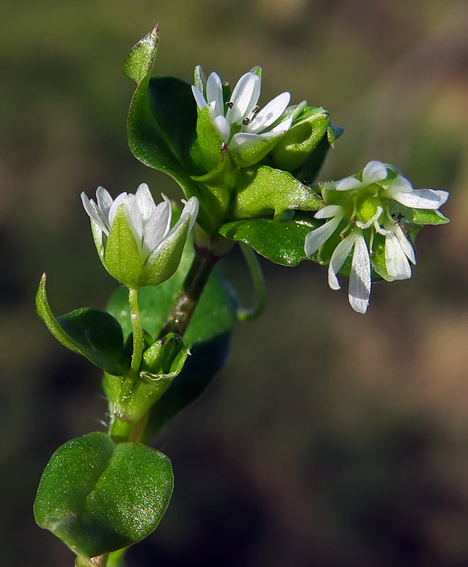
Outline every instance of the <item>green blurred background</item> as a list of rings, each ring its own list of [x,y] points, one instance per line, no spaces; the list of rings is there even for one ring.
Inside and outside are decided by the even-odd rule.
[[[127,148],[125,122],[133,85],[120,70],[130,47],[158,21],[162,32],[157,71],[190,81],[194,65],[201,63],[207,73],[214,70],[232,82],[257,63],[264,67],[263,103],[284,90],[291,90],[293,101],[328,107],[334,123],[346,128],[320,178],[339,178],[357,171],[373,158],[394,163],[416,186],[450,190],[453,195],[442,211],[453,220],[449,226],[424,229],[418,237],[418,264],[410,281],[375,285],[368,315],[356,315],[347,304],[346,290],[329,291],[325,269],[309,262],[293,270],[263,262],[268,288],[268,308],[260,320],[236,327],[230,363],[203,397],[167,426],[155,446],[172,457],[177,484],[171,506],[156,533],[129,553],[129,567],[440,567],[460,567],[468,565],[468,256],[468,2],[461,0],[2,0],[0,8],[0,342],[2,346],[0,409],[0,565],[7,567],[72,566],[74,556],[54,536],[34,526],[31,508],[41,471],[57,445],[93,430],[103,430],[106,410],[97,369],[58,345],[35,315],[33,299],[42,271],[48,272],[51,307],[58,314],[83,306],[103,308],[115,284],[100,266],[78,195],[84,190],[91,196],[100,183],[114,194],[135,190],[141,181],[178,199],[181,195],[174,182],[138,163]],[[248,277],[238,253],[225,273],[248,294]]]

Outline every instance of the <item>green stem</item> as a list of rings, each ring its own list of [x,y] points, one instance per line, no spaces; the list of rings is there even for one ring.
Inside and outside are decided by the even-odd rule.
[[[195,248],[195,257],[174,305],[160,333],[159,339],[172,332],[177,334],[183,336],[187,328],[204,288],[215,265],[219,258],[213,254],[209,249],[203,248],[199,249]]]
[[[143,333],[141,321],[141,315],[138,302],[138,289],[129,289],[129,303],[131,318],[131,323],[133,335],[133,351],[130,371],[128,376],[133,378],[135,380],[138,376],[140,368],[143,351]]]
[[[266,298],[265,295],[265,288],[263,274],[257,257],[253,249],[242,242],[240,242],[240,246],[251,273],[255,291],[256,303],[254,307],[250,309],[243,308],[239,308],[237,312],[237,319],[240,321],[248,321],[257,318],[264,311]]]

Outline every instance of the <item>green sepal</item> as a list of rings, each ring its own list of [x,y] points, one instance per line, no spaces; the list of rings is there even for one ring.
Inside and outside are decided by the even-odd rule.
[[[197,65],[194,70],[194,86],[195,86],[199,89],[202,94],[204,94],[206,86],[206,78],[202,68],[201,65]]]
[[[142,285],[147,286],[156,286],[167,280],[174,274],[178,267],[181,259],[186,241],[191,220],[188,215],[186,219],[173,233],[167,236],[161,246],[157,248],[148,259],[144,268],[143,282]]]
[[[329,124],[329,114],[324,108],[306,107],[295,120],[291,127],[270,153],[265,161],[266,164],[272,167],[292,172],[300,166],[315,149],[321,140],[326,136]]]
[[[157,526],[167,508],[173,489],[173,475],[170,461],[165,455],[146,445],[130,443],[115,444],[105,433],[95,432],[65,443],[53,454],[43,473],[34,505],[34,517],[39,526],[49,530],[66,543],[80,558],[80,564],[92,567],[96,565],[91,558],[127,547],[147,537]]]
[[[104,249],[104,264],[110,275],[126,286],[137,289],[143,285],[143,263],[141,257],[140,251],[133,232],[130,226],[123,206],[120,206],[117,212]]]
[[[316,211],[324,206],[322,199],[314,190],[294,178],[291,173],[268,167],[263,164],[239,171],[236,184],[236,193],[229,221],[269,215],[274,214],[275,218],[279,218],[284,211],[297,209],[308,211]]]
[[[244,145],[240,148],[235,147],[231,149],[232,155],[239,168],[247,168],[259,163],[275,148],[285,136],[288,132],[282,131],[271,137],[264,137],[260,136],[248,144]],[[271,165],[269,161],[267,165]]]
[[[148,166],[170,175],[181,185],[187,197],[197,194],[196,188],[190,178],[185,161],[188,150],[195,136],[196,106],[189,84],[172,77],[151,77],[159,40],[159,31],[157,25],[152,31],[135,45],[124,64],[124,72],[138,84],[131,102],[128,118],[128,135],[130,148],[135,157]]]
[[[324,163],[331,146],[326,136],[324,136],[320,141],[314,150],[302,164],[296,169],[292,173],[293,176],[300,181],[306,184],[312,184],[316,179]]]
[[[314,219],[312,214],[296,212],[293,219],[284,221],[272,219],[253,219],[231,222],[221,226],[220,233],[230,239],[243,242],[251,247],[262,256],[276,263],[287,266],[294,266],[307,258],[304,249],[304,243],[307,234],[322,224],[319,220]]]
[[[205,175],[191,177],[197,184],[199,194],[200,208],[197,220],[198,224],[210,235],[215,234],[225,220],[231,205],[232,194],[239,171],[236,166],[227,147],[223,145],[218,153],[218,164],[216,168]]]
[[[172,334],[159,340],[144,352],[141,370],[136,381],[132,384],[109,375],[105,374],[103,382],[104,390],[109,401],[109,406],[111,415],[127,423],[135,423],[143,417],[146,413],[164,394],[175,377],[179,375],[183,368],[190,351],[189,347],[185,346],[180,337]]]
[[[344,131],[343,127],[333,125],[330,121],[327,130],[327,140],[330,146],[333,147],[336,140],[343,135]]]
[[[133,80],[139,86],[151,72],[155,62],[159,41],[159,26],[155,25],[153,29],[132,48],[124,63],[123,70],[126,76]]]
[[[214,126],[210,116],[210,108],[207,104],[203,109],[197,109],[198,116],[196,126],[196,132],[197,136],[190,150],[190,156],[192,161],[201,172],[205,172],[217,168],[220,158],[220,154],[223,143],[223,140]]]
[[[129,364],[124,352],[124,345],[122,329],[118,321],[110,313],[94,309],[84,308],[78,309],[60,317],[55,318],[49,306],[46,293],[46,277],[45,273],[42,277],[36,297],[36,306],[38,315],[42,319],[53,336],[64,346],[73,352],[80,354],[97,366],[112,375],[121,376],[127,372]]]
[[[451,221],[438,210],[409,208],[401,204],[394,200],[388,200],[389,210],[390,213],[393,218],[402,225],[437,225],[446,224]]]

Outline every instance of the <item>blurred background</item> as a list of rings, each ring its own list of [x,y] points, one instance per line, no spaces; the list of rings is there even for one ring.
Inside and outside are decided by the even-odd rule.
[[[262,103],[289,89],[294,103],[307,99],[310,105],[325,106],[345,133],[331,153],[320,179],[336,179],[358,171],[372,158],[393,163],[417,186],[451,190],[452,196],[443,211],[452,224],[423,230],[417,239],[418,262],[412,280],[375,285],[368,315],[356,315],[347,304],[346,288],[336,293],[327,288],[326,269],[308,262],[293,270],[263,262],[268,289],[268,310],[259,320],[235,328],[230,362],[204,396],[168,425],[154,446],[172,457],[176,480],[174,498],[157,532],[129,553],[128,567],[411,567],[459,567],[468,565],[468,57],[468,5],[465,0],[2,0],[0,8],[0,339],[0,557],[4,567],[71,566],[74,557],[57,538],[35,526],[31,509],[40,475],[53,450],[69,439],[103,427],[106,409],[97,369],[59,345],[35,315],[34,297],[41,273],[46,270],[51,307],[57,315],[84,306],[103,308],[115,284],[100,265],[78,194],[103,185],[113,194],[135,190],[141,181],[179,200],[180,190],[170,179],[141,165],[129,152],[126,139],[126,114],[134,86],[120,70],[131,46],[159,21],[162,35],[156,71],[191,81],[194,65],[202,64],[206,73],[215,70],[232,83],[256,63],[264,67]],[[234,284],[243,286],[248,277],[239,255],[233,254],[228,274],[238,274]]]

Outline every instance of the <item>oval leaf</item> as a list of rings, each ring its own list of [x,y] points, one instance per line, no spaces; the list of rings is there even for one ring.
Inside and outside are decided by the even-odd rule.
[[[297,213],[292,220],[282,221],[271,219],[254,219],[231,222],[222,226],[219,232],[224,236],[230,239],[243,242],[251,247],[262,256],[276,263],[287,266],[294,266],[307,258],[304,249],[305,236],[322,223],[306,213]]]
[[[123,548],[142,540],[156,528],[167,508],[173,489],[173,476],[170,461],[165,455],[145,445],[130,443],[115,444],[105,433],[95,432],[65,443],[54,453],[44,471],[38,490],[34,507],[35,520],[41,528],[48,529],[65,542],[75,553],[89,562],[90,558]]]

